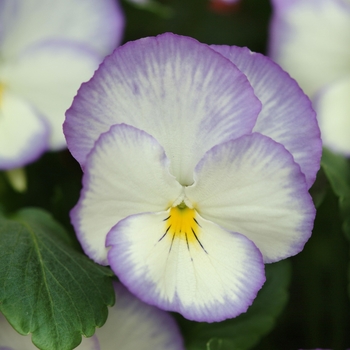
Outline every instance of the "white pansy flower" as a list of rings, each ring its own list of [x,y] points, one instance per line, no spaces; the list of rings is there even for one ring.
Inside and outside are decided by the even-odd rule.
[[[315,211],[308,189],[314,182],[321,156],[321,143],[316,119],[309,100],[294,81],[278,66],[265,56],[237,47],[204,45],[190,38],[167,33],[156,37],[146,38],[125,44],[104,60],[92,79],[81,87],[71,107],[67,112],[64,130],[70,151],[84,169],[83,188],[80,199],[71,216],[78,237],[87,255],[100,264],[109,265],[130,291],[146,302],[167,310],[179,312],[188,319],[211,322],[233,317],[246,311],[265,281],[264,264],[281,260],[300,252],[311,234]]]

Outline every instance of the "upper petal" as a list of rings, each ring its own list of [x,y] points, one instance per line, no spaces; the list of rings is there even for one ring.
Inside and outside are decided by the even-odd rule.
[[[270,56],[294,77],[308,95],[312,96],[318,89],[349,72],[350,52],[350,2],[341,0],[272,0],[274,12],[271,25],[270,36]]]
[[[103,327],[96,329],[96,334],[98,338],[101,350],[117,349],[126,350],[148,350],[153,349],[180,350],[184,349],[182,337],[175,321],[171,315],[153,306],[144,303],[131,294],[121,283],[114,283],[116,295],[116,302],[114,306],[109,309],[108,319]]]
[[[215,51],[191,38],[167,33],[159,36],[141,39],[134,42],[130,42],[119,48],[110,56],[106,58],[90,82],[83,84],[71,108],[67,111],[64,129],[68,145],[75,158],[84,166],[86,156],[100,134],[116,123],[127,123],[145,131],[155,137],[162,146],[171,162],[171,173],[183,184],[193,183],[193,169],[205,152],[216,144],[234,138],[251,131],[261,106],[245,76],[230,62]]]
[[[254,244],[245,237],[239,234],[227,231],[215,224],[202,218],[192,210],[185,219],[189,222],[174,222],[172,210],[156,213],[133,215],[121,221],[109,232],[106,243],[111,248],[108,254],[108,259],[112,268],[120,279],[137,297],[146,302],[164,309],[181,313],[186,318],[197,321],[213,322],[235,317],[248,309],[265,280],[263,263],[261,254]]]
[[[50,148],[54,150],[64,148],[66,144],[62,129],[65,111],[69,108],[82,82],[86,81],[92,77],[94,71],[98,66],[100,59],[95,53],[85,47],[72,42],[62,41],[49,41],[30,46],[30,49],[24,51],[18,56],[16,60],[3,64],[1,71],[0,79],[13,91],[24,99],[32,104],[46,119],[50,128]]]
[[[116,125],[111,127],[109,132],[102,134],[88,158],[83,179],[83,187],[79,201],[71,214],[73,224],[85,252],[90,258],[101,264],[107,264],[107,250],[105,246],[105,238],[110,229],[122,219],[129,215],[142,212],[165,210],[182,194],[182,186],[169,173],[169,162],[164,153],[163,149],[154,138],[142,131],[126,125]]]
[[[119,44],[124,24],[124,18],[117,0],[62,0],[58,1],[52,0],[2,0],[0,4],[0,37],[1,51],[3,58],[7,58],[11,59],[29,46],[39,41],[50,39],[67,39],[81,42],[97,50],[102,57],[109,53]]]
[[[217,51],[232,61],[247,77],[253,88],[256,95],[262,103],[262,109],[259,115],[255,126],[253,130],[270,137],[274,140],[284,145],[288,151],[292,154],[295,160],[300,166],[302,171],[305,175],[308,186],[311,187],[316,178],[316,174],[319,169],[322,150],[322,145],[320,137],[320,133],[315,114],[309,99],[302,91],[294,80],[276,64],[267,57],[260,54],[251,52],[249,49],[232,46],[211,46]]]
[[[185,189],[186,195],[203,217],[214,222],[231,231],[238,232],[246,236],[255,243],[262,253],[266,262],[274,262],[296,254],[302,250],[304,245],[311,235],[315,213],[315,209],[310,195],[307,190],[304,176],[290,154],[283,146],[260,134],[254,133],[226,143],[216,146],[206,154],[196,168],[194,185]]]
[[[315,105],[322,134],[322,139],[325,146],[335,151],[350,157],[350,74],[345,77],[327,86],[316,98]]]
[[[0,86],[0,170],[5,170],[20,167],[35,160],[46,150],[48,143],[48,127],[41,117],[36,109],[15,94],[6,87]]]

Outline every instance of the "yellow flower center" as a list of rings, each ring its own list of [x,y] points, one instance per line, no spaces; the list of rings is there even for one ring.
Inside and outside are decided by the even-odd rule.
[[[196,219],[197,213],[195,209],[189,207],[183,202],[177,206],[171,208],[169,215],[165,220],[165,232],[162,238],[167,235],[171,240],[171,246],[172,246],[174,239],[180,239],[186,241],[187,247],[193,244],[198,244],[205,252],[205,250],[199,239],[201,227]]]

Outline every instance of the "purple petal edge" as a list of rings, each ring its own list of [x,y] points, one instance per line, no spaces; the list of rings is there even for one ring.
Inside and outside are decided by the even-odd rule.
[[[316,179],[316,175],[320,167],[320,161],[322,153],[322,143],[315,113],[310,100],[305,94],[294,79],[277,64],[267,57],[261,54],[252,52],[247,48],[212,45],[211,47],[229,59],[245,74],[252,85],[257,96],[261,100],[263,107],[259,115],[253,131],[258,132],[267,136],[284,145],[290,153],[291,153],[305,175],[309,189]]]
[[[118,62],[116,53],[119,52],[124,61],[127,55],[131,55],[133,50],[144,51],[149,42],[153,44],[153,51],[157,45],[164,45],[165,42],[170,42],[181,40],[189,46],[191,42],[197,46],[196,51],[202,45],[201,51],[206,50],[210,50],[208,46],[200,43],[194,39],[177,35],[170,33],[165,33],[155,37],[149,37],[127,43],[114,51],[113,55],[106,58],[90,82],[82,84],[74,100],[72,105],[66,114],[66,119],[64,125],[64,131],[67,141],[68,147],[75,158],[76,158],[83,168],[87,153],[91,148],[97,136],[93,132],[88,137],[82,129],[82,116],[88,115],[83,109],[88,109],[95,108],[95,104],[89,103],[92,99],[99,100],[105,103],[102,97],[107,93],[104,91],[110,89],[106,77],[109,72],[114,70],[119,72],[117,65]],[[94,124],[99,126],[98,132],[103,132],[110,127],[110,124],[121,123],[126,123],[142,129],[137,123],[133,124],[123,119],[122,115],[118,115],[117,122],[112,120],[110,113],[106,113],[107,116],[104,119],[95,115],[101,115],[102,111],[96,112],[94,117],[88,116],[91,125],[90,129],[94,129]],[[254,105],[257,114],[261,108],[260,102],[253,94],[252,89],[245,76],[230,62],[225,57],[226,65],[232,65],[232,69],[239,78],[241,82],[245,83],[247,93],[251,93],[251,98],[255,100]],[[251,132],[252,115],[246,118],[246,123],[249,127]],[[135,58],[135,62],[142,59],[141,54]],[[220,54],[215,52],[219,59],[224,63]],[[137,94],[138,87],[134,85],[134,93]],[[205,127],[212,127],[208,122]],[[89,125],[86,121],[87,117],[83,125]],[[218,110],[218,114],[223,112]],[[147,131],[154,136],[148,129]],[[127,119],[131,119],[128,115]]]

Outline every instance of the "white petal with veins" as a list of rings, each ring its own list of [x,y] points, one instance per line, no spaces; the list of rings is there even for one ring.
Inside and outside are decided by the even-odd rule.
[[[187,188],[185,192],[187,197],[198,210],[202,217],[212,221],[231,231],[238,232],[246,236],[255,243],[262,253],[266,262],[274,262],[298,253],[311,235],[315,211],[311,197],[308,193],[304,176],[290,154],[284,147],[265,136],[256,133],[216,146],[206,154],[196,168],[194,185]]]
[[[195,211],[188,208],[182,209],[173,208],[165,212],[134,215],[122,220],[109,232],[106,243],[111,248],[108,254],[110,265],[120,279],[137,297],[146,302],[167,310],[180,312],[183,316],[191,320],[212,322],[234,317],[243,312],[249,307],[265,280],[263,263],[261,254],[252,242],[242,235],[227,231],[215,224],[200,217]],[[175,212],[185,210],[183,214]]]
[[[110,131],[102,135],[97,142],[87,161],[87,166],[83,181],[84,186],[78,203],[72,212],[72,219],[79,239],[84,249],[94,261],[108,265],[105,243],[106,236],[110,229],[122,219],[132,214],[143,212],[165,210],[182,194],[182,187],[169,172],[169,161],[166,157],[163,149],[154,138],[143,131],[127,125],[122,124],[111,127]]]

